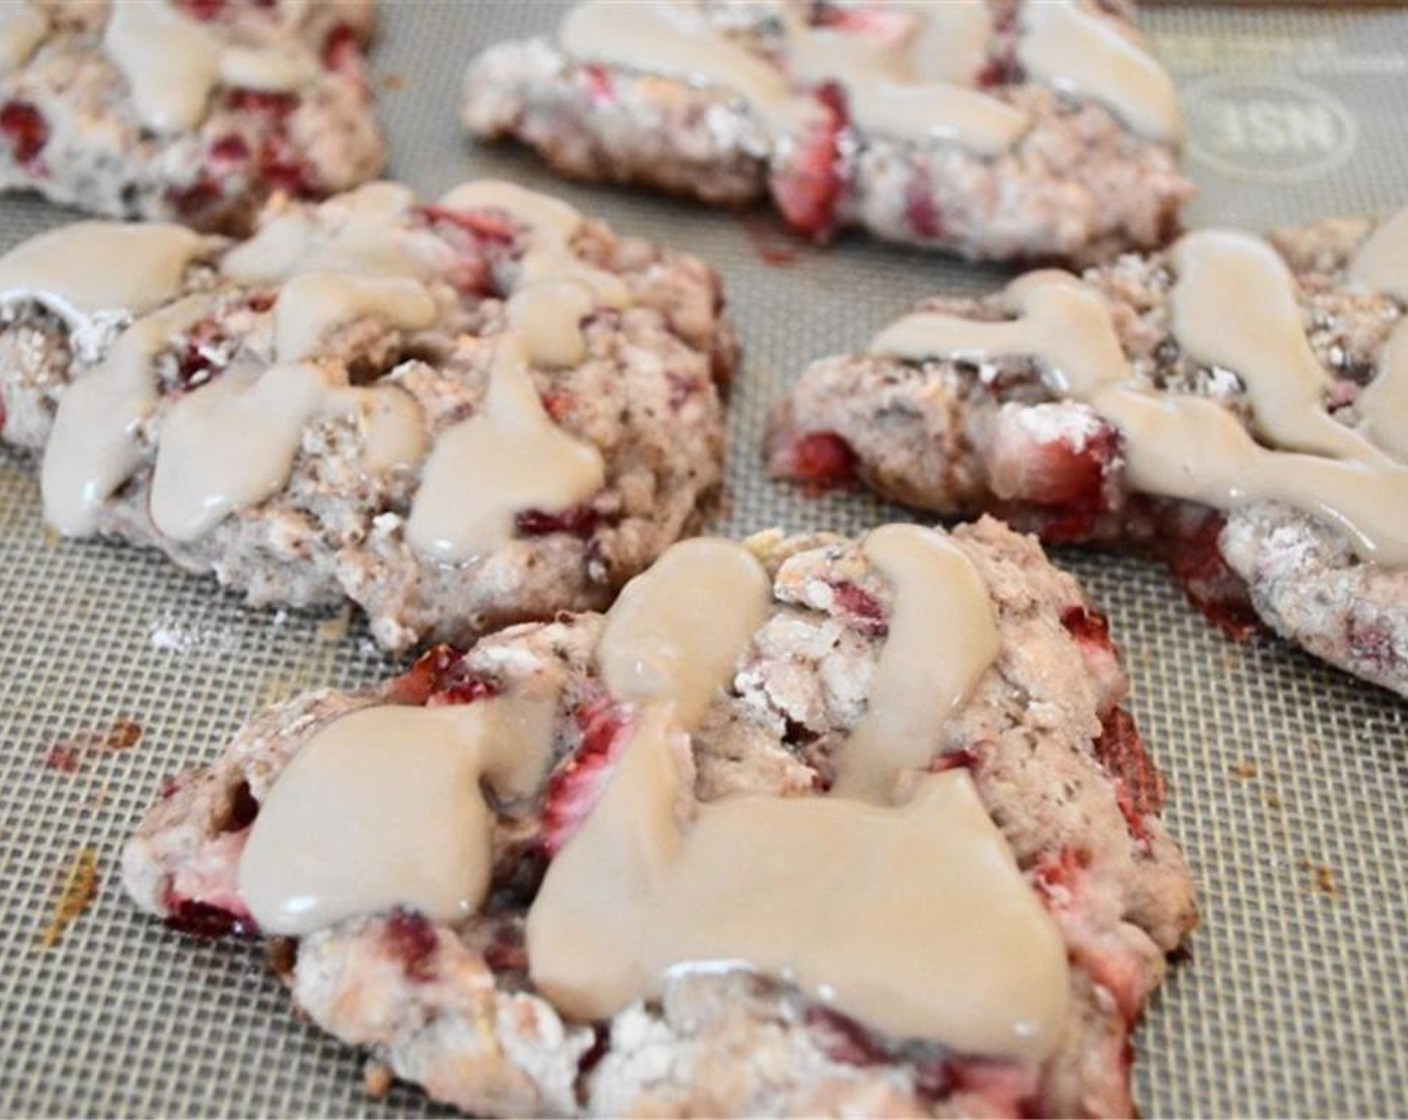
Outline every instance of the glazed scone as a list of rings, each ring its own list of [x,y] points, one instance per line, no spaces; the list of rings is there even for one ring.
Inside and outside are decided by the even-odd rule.
[[[0,260],[0,440],[39,453],[46,522],[66,537],[106,535],[161,549],[186,570],[212,573],[256,604],[311,605],[350,599],[366,611],[378,642],[399,650],[427,638],[465,642],[492,626],[607,605],[621,585],[697,522],[719,485],[723,450],[721,388],[738,358],[717,275],[700,260],[609,231],[558,200],[495,181],[475,181],[426,206],[398,184],[374,183],[316,205],[282,200],[265,213],[255,237],[237,244],[165,224],[78,223],[32,239]]]
[[[831,2],[827,0],[659,0],[635,6],[628,20],[610,0],[588,0],[569,11],[553,36],[496,45],[473,60],[466,76],[463,121],[473,136],[517,139],[536,149],[559,173],[576,178],[653,186],[716,205],[743,206],[769,199],[793,228],[820,240],[847,226],[863,227],[879,237],[978,259],[1092,261],[1129,248],[1155,248],[1171,238],[1192,188],[1177,170],[1183,123],[1174,85],[1131,24],[1132,5],[1065,0],[952,0],[943,4]]]
[[[1131,1115],[1129,1035],[1197,918],[1187,866],[1158,817],[1165,787],[1124,707],[1127,682],[1103,619],[1033,541],[987,519],[949,534],[908,524],[879,527],[861,541],[826,535],[681,542],[627,588],[610,611],[509,628],[461,653],[437,648],[404,675],[359,693],[317,692],[273,708],[238,734],[214,764],[170,782],[123,852],[125,889],[141,908],[190,933],[265,935],[297,1005],[325,1030],[368,1051],[383,1087],[389,1070],[472,1115]]]
[[[385,163],[386,145],[375,118],[362,55],[374,22],[369,0],[24,0],[8,0],[0,14],[0,189],[33,189],[50,200],[103,214],[183,222],[205,230],[246,233],[260,207],[276,191],[304,198],[323,198],[376,177]]]
[[[1231,632],[1245,637],[1259,621],[1332,664],[1408,696],[1408,292],[1408,216],[1382,223],[1339,221],[1262,238],[1220,230],[1191,233],[1166,253],[1124,258],[1081,275],[1034,272],[985,300],[935,299],[879,334],[866,353],[814,362],[773,417],[769,460],[779,476],[818,484],[856,476],[883,495],[918,508],[956,515],[991,510],[1058,543],[1130,541],[1164,558],[1201,608]]]

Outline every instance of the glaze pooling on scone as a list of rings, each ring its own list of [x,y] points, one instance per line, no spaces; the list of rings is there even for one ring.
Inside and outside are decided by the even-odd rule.
[[[27,0],[9,0],[0,7],[0,77],[7,75],[29,59],[48,30],[48,17]]]
[[[1043,0],[1025,5],[1020,16],[1022,31],[1018,44],[1018,59],[1029,72],[1064,93],[1099,101],[1142,135],[1174,144],[1182,144],[1186,130],[1175,86],[1169,74],[1122,25],[1080,0]]]
[[[730,682],[740,655],[768,615],[771,605],[771,582],[757,558],[744,547],[732,541],[704,538],[674,544],[648,571],[630,581],[608,613],[597,657],[605,684],[614,696],[636,703],[671,702],[682,726],[695,728],[719,689]]]
[[[182,226],[164,223],[131,224],[100,221],[81,221],[41,234],[17,246],[0,258],[0,298],[32,297],[76,318],[101,312],[144,313],[176,295],[189,264],[211,250],[211,241]]]
[[[1065,949],[1053,921],[1037,900],[965,773],[926,774],[903,806],[878,806],[842,797],[783,798],[743,795],[695,805],[691,820],[680,821],[680,806],[693,802],[686,744],[658,709],[644,716],[594,813],[553,861],[527,919],[528,952],[533,983],[562,1011],[577,1018],[606,1019],[635,1001],[656,996],[669,969],[736,966],[785,977],[825,1004],[893,1037],[927,1039],[970,1054],[1038,1060],[1057,1046],[1070,992]]]
[[[472,704],[427,708],[377,706],[350,713],[317,732],[286,768],[261,808],[239,862],[239,893],[263,932],[301,936],[350,917],[402,906],[416,909],[434,921],[453,922],[478,912],[491,875],[491,816],[481,784],[505,801],[529,795],[540,782],[549,757],[555,698],[485,699]]]
[[[522,344],[510,333],[496,344],[483,405],[476,414],[440,435],[427,461],[406,528],[408,540],[423,556],[448,563],[466,562],[513,538],[516,513],[529,508],[555,512],[580,504],[598,491],[605,481],[605,464],[599,449],[556,425],[546,411],[532,380]]]
[[[1137,382],[1126,359],[1105,302],[1097,293],[1067,273],[1037,272],[1014,281],[1006,290],[1013,321],[984,322],[935,313],[914,314],[885,329],[873,342],[870,351],[918,361],[944,357],[976,360],[1024,354],[1038,359],[1050,389],[1061,395],[1090,405],[1120,430],[1131,483],[1140,490],[1228,510],[1265,500],[1279,500],[1330,522],[1345,533],[1360,557],[1386,564],[1408,564],[1408,470],[1347,427],[1332,432],[1313,389],[1319,380],[1308,367],[1302,325],[1289,292],[1292,276],[1270,261],[1257,239],[1210,231],[1187,236],[1173,253],[1193,274],[1175,289],[1175,338],[1195,352],[1201,347],[1246,382],[1257,428],[1272,446],[1259,445],[1230,411],[1206,397],[1160,392]],[[1255,287],[1235,290],[1236,303],[1249,305],[1252,319],[1224,314],[1233,293],[1228,276]],[[1333,449],[1337,457],[1296,451],[1305,447]]]
[[[80,535],[95,532],[100,506],[139,466],[142,453],[134,430],[155,404],[158,393],[152,362],[174,334],[186,329],[209,311],[210,298],[199,295],[187,297],[136,321],[119,337],[99,368],[71,386],[58,413],[41,465],[41,491],[46,521],[63,535]]]
[[[358,413],[367,430],[368,468],[375,470],[415,464],[425,450],[426,434],[419,406],[396,386],[350,387],[343,368],[305,362],[227,370],[222,376],[186,395],[166,416],[156,462],[151,499],[151,517],[158,530],[174,540],[188,542],[199,539],[227,516],[262,501],[286,483],[308,422],[318,415]]]
[[[472,208],[497,208],[531,231],[532,245],[519,262],[519,274],[507,306],[510,324],[521,337],[532,363],[552,367],[573,366],[586,358],[586,346],[580,322],[597,306],[621,310],[631,302],[630,291],[620,278],[581,262],[572,251],[571,241],[582,225],[582,216],[564,202],[503,181],[477,180],[457,187],[442,198],[441,206]]]
[[[619,7],[606,0],[589,0],[570,11],[558,32],[562,49],[573,58],[665,74],[737,91],[775,133],[793,133],[815,118],[816,106],[794,88],[837,80],[846,90],[849,113],[860,127],[875,134],[910,140],[946,139],[988,156],[1008,151],[1026,130],[1031,120],[1025,110],[973,89],[991,32],[991,18],[984,5],[899,5],[898,12],[912,21],[902,35],[872,39],[809,26],[789,10],[780,17],[787,73],[713,29],[690,4],[654,2],[621,20]],[[1020,48],[1023,62],[1059,90],[1105,103],[1136,130],[1156,140],[1177,141],[1182,136],[1182,121],[1171,79],[1137,42],[1077,4],[1035,5],[1024,21]]]
[[[923,768],[935,753],[935,731],[964,704],[977,681],[998,654],[999,643],[986,585],[968,557],[946,537],[916,526],[888,525],[869,532],[862,545],[866,556],[893,585],[898,602],[870,688],[867,712],[840,750],[832,794],[889,804],[903,773]]]
[[[137,109],[144,124],[158,133],[188,130],[204,119],[212,92],[218,83],[264,91],[292,91],[316,77],[319,65],[305,46],[293,43],[249,48],[224,41],[208,28],[176,10],[165,0],[123,0],[115,4],[104,38],[105,49],[131,85]]]

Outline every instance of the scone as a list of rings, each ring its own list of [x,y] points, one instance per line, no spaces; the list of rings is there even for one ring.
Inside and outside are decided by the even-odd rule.
[[[387,1085],[391,1071],[472,1115],[1130,1115],[1130,1032],[1197,917],[1186,865],[1158,817],[1164,787],[1123,704],[1128,685],[1103,619],[1032,541],[987,518],[949,534],[913,525],[884,525],[859,541],[828,535],[684,541],[628,586],[606,616],[588,613],[502,630],[463,653],[437,648],[404,675],[359,693],[315,692],[270,710],[237,735],[214,765],[171,781],[124,851],[125,889],[143,909],[190,933],[264,935],[299,1008],[327,1031],[371,1053],[370,1084]]]
[[[207,230],[246,233],[262,203],[278,190],[299,198],[321,198],[372,179],[384,165],[387,146],[375,121],[362,53],[373,27],[370,0],[9,0],[0,13],[0,189],[33,188],[51,200],[107,215],[179,221]]]
[[[421,205],[405,187],[378,182],[317,205],[282,201],[266,213],[254,238],[235,244],[168,224],[78,223],[35,238],[0,259],[0,440],[41,453],[45,520],[65,537],[106,535],[161,549],[186,570],[212,573],[256,604],[315,605],[350,599],[368,613],[375,638],[398,650],[427,638],[466,642],[494,625],[607,605],[621,585],[696,523],[720,483],[723,444],[721,390],[738,358],[717,275],[698,259],[616,234],[557,200],[487,179],[459,186],[434,205]]]
[[[880,237],[978,259],[1091,261],[1126,249],[1162,246],[1178,228],[1180,209],[1193,190],[1176,165],[1184,128],[1175,88],[1130,21],[1133,4],[1071,0],[947,0],[943,3],[810,0],[653,0],[625,9],[610,0],[587,0],[570,9],[553,36],[496,45],[472,61],[465,82],[463,123],[478,138],[514,138],[538,150],[557,172],[576,178],[653,186],[717,205],[744,206],[769,198],[792,227],[822,241],[846,226],[861,226]]]
[[[1190,234],[1164,254],[1127,257],[1076,276],[1047,270],[1019,278],[1002,293],[980,300],[935,299],[882,331],[864,354],[824,359],[809,367],[774,417],[769,456],[776,474],[817,484],[856,477],[890,499],[948,515],[994,511],[1054,542],[1132,542],[1164,558],[1204,612],[1236,634],[1247,635],[1258,619],[1296,644],[1348,671],[1408,696],[1408,249],[1407,213],[1384,223],[1338,221],[1270,237],[1211,230]]]

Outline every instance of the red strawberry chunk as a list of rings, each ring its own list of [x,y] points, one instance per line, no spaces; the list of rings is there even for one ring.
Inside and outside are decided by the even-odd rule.
[[[1112,652],[1114,648],[1110,635],[1108,620],[1101,612],[1091,610],[1081,604],[1065,609],[1061,616],[1061,623],[1079,643],[1106,652]]]
[[[851,581],[841,581],[832,585],[835,596],[835,604],[855,628],[872,637],[884,637],[888,632],[888,622],[885,610],[875,597]]]
[[[905,207],[906,219],[912,231],[917,235],[927,240],[937,240],[943,237],[946,231],[933,195],[932,183],[927,170],[919,170],[908,182],[905,192]]]
[[[600,108],[613,102],[616,98],[615,84],[611,73],[603,67],[598,65],[583,66],[580,73],[587,90],[589,99],[593,107]]]
[[[1102,418],[1081,404],[1048,404],[1031,408],[1011,407],[1001,410],[988,455],[990,486],[999,499],[1080,511],[1098,511],[1106,507],[1105,482],[1121,450],[1118,432]]]
[[[867,37],[884,46],[892,47],[901,45],[915,27],[914,17],[902,10],[869,7],[865,8],[823,8],[819,16],[819,23],[823,26]]]
[[[414,982],[423,983],[435,978],[434,958],[439,946],[438,934],[430,921],[418,912],[398,906],[386,920],[383,932],[383,943],[388,953],[399,961],[407,978]]]
[[[519,228],[509,219],[498,212],[481,209],[459,209],[440,206],[428,205],[421,207],[420,212],[430,224],[448,223],[470,233],[481,239],[502,244],[512,244]]]
[[[822,487],[828,487],[852,481],[856,478],[857,456],[850,444],[838,434],[828,431],[814,431],[795,437],[780,450],[774,459],[773,469],[783,477]]]
[[[606,779],[629,739],[635,722],[631,713],[605,695],[576,711],[576,721],[582,733],[582,740],[576,751],[561,763],[549,779],[541,821],[543,845],[552,856],[568,841],[595,806],[605,786]]]
[[[1097,759],[1114,783],[1119,806],[1131,836],[1142,845],[1147,845],[1151,837],[1145,818],[1160,811],[1165,800],[1166,782],[1147,753],[1132,716],[1117,706],[1102,719],[1102,732],[1092,745]]]
[[[36,106],[26,101],[16,100],[5,103],[0,109],[0,134],[8,144],[16,162],[26,166],[32,164],[49,140],[49,125]]]
[[[819,87],[813,94],[816,103],[823,108],[822,119],[797,140],[797,147],[790,160],[775,172],[772,184],[773,193],[784,219],[795,228],[818,241],[825,241],[834,231],[837,224],[837,206],[844,187],[841,169],[841,138],[847,127],[844,95],[839,85],[832,83]]]
[[[1164,518],[1156,548],[1191,601],[1207,618],[1235,640],[1244,641],[1261,627],[1245,583],[1227,564],[1218,547],[1218,540],[1225,522],[1221,513],[1200,507],[1182,506]]]
[[[515,514],[515,529],[519,536],[532,537],[563,533],[583,538],[589,537],[601,521],[596,511],[587,506],[577,505],[556,513],[535,509],[522,510]]]
[[[360,45],[355,31],[345,23],[338,23],[328,33],[324,41],[321,55],[323,64],[327,69],[349,75],[360,75],[361,67],[361,58]]]

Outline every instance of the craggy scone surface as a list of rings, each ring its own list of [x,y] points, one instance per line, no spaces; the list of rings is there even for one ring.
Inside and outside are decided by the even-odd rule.
[[[445,1116],[422,1092],[399,1084],[379,1103],[364,1093],[361,1055],[289,1014],[289,996],[252,945],[198,946],[135,913],[118,883],[117,856],[165,776],[215,757],[218,746],[271,700],[319,687],[351,690],[400,672],[406,663],[377,655],[360,620],[343,639],[337,612],[290,612],[270,618],[141,550],[115,546],[53,547],[43,534],[36,477],[15,456],[0,452],[0,624],[6,637],[0,688],[0,857],[8,874],[0,893],[0,953],[14,963],[0,1035],[9,1075],[0,1080],[0,1106],[35,1115],[114,1114]],[[1396,1044],[1408,1031],[1401,866],[1408,712],[1399,700],[1275,644],[1232,645],[1196,616],[1159,567],[1138,560],[1065,551],[1056,555],[1110,616],[1134,684],[1129,704],[1171,783],[1165,819],[1191,861],[1202,915],[1191,967],[1174,969],[1139,1033],[1134,1095],[1147,1115],[1383,1114],[1408,1110]],[[862,494],[809,499],[764,480],[759,449],[767,409],[812,356],[842,352],[936,289],[975,296],[1002,286],[1004,276],[850,237],[820,253],[781,240],[801,260],[791,269],[766,266],[747,230],[720,213],[635,192],[573,188],[518,151],[467,146],[453,107],[467,58],[495,41],[538,35],[556,21],[550,8],[448,4],[384,9],[372,62],[397,174],[431,199],[470,176],[515,177],[628,231],[699,254],[722,269],[750,359],[730,401],[729,503],[710,530],[737,537],[778,524],[795,533],[822,526],[852,535],[902,514]],[[1217,135],[1207,118],[1191,113],[1195,151],[1185,166],[1203,189],[1189,220],[1263,228],[1394,207],[1408,173],[1404,85],[1384,75],[1401,13],[1153,4],[1140,17],[1181,84],[1236,77],[1253,50],[1275,72],[1339,100],[1359,126],[1360,142],[1344,166],[1291,189],[1216,175],[1196,152]],[[96,852],[99,890],[93,903],[48,950],[41,941],[67,870],[85,845]],[[74,773],[41,764],[51,747],[87,732],[102,736],[121,718],[139,722],[145,735],[128,751],[86,751]],[[15,195],[0,214],[4,246],[72,217]]]
[[[1057,955],[1069,962],[1068,1001],[1044,1055],[995,1059],[873,1029],[777,977],[737,971],[670,975],[657,998],[628,1003],[596,1028],[560,1011],[539,984],[530,910],[549,895],[554,874],[611,800],[650,717],[620,694],[636,679],[612,666],[653,656],[617,610],[508,629],[459,654],[435,649],[407,674],[363,693],[310,692],[265,713],[239,732],[214,767],[169,781],[123,854],[123,885],[140,907],[191,933],[251,932],[264,891],[250,869],[271,796],[316,736],[369,705],[440,709],[553,697],[550,760],[537,784],[497,795],[490,839],[492,877],[482,909],[467,920],[435,922],[402,907],[351,916],[270,945],[300,1007],[333,1035],[369,1049],[377,1062],[471,1114],[618,1113],[988,1115],[1129,1115],[1129,1032],[1197,917],[1186,865],[1158,818],[1165,786],[1123,704],[1128,687],[1104,619],[1068,576],[1051,567],[1036,544],[989,520],[953,533],[962,566],[944,578],[976,573],[972,599],[995,627],[994,653],[946,716],[914,726],[918,771],[963,771],[1012,850],[1024,881],[1060,933]],[[905,583],[867,541],[765,534],[751,543],[772,588],[699,711],[677,710],[688,735],[698,813],[737,797],[823,798],[837,785],[843,808],[862,794],[843,784],[862,718],[899,700],[880,701],[887,647],[926,658],[936,690],[947,648],[980,641],[981,628],[959,623],[969,592],[956,593],[939,632],[906,646],[908,619],[945,584]],[[678,596],[698,596],[684,545],[634,587],[621,608],[654,627]],[[920,850],[890,888],[911,891],[957,850]],[[676,634],[669,662],[702,671]],[[926,541],[933,536],[908,526],[887,540]],[[393,899],[410,888],[403,869],[388,880]],[[721,586],[715,609],[746,610]],[[318,797],[337,799],[336,783],[326,771]],[[310,855],[281,848],[281,858],[303,867]],[[376,830],[375,809],[359,813],[360,828]],[[799,875],[822,875],[826,867],[802,863]],[[376,877],[374,852],[358,873]]]

